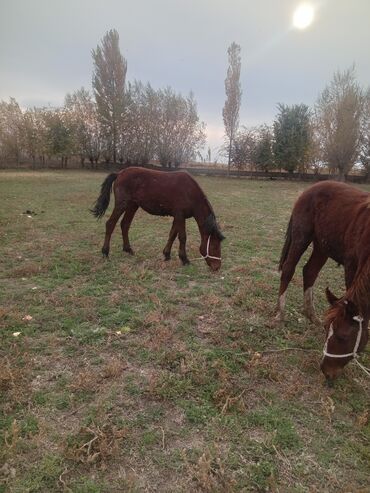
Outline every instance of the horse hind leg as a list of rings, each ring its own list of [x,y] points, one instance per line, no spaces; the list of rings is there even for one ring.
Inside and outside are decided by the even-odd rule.
[[[137,212],[138,206],[134,204],[129,204],[126,208],[123,218],[121,222],[121,227],[123,243],[123,251],[133,255],[134,253],[130,245],[128,233],[131,224],[136,212]]]
[[[277,323],[284,321],[284,317],[286,298],[286,291],[291,280],[295,272],[296,265],[312,240],[304,235],[303,235],[298,239],[293,236],[293,240],[286,258],[282,266],[278,300],[274,322]]]
[[[313,286],[316,280],[319,273],[326,262],[328,258],[328,256],[322,252],[320,248],[314,242],[314,247],[311,255],[308,261],[303,268],[303,276],[304,298],[304,313],[307,318],[313,323],[319,325],[321,322],[317,316],[315,310],[313,300]]]
[[[106,230],[104,243],[102,248],[102,252],[103,256],[108,257],[110,248],[110,240],[116,224],[120,217],[124,211],[123,209],[115,206],[109,218],[106,222]]]

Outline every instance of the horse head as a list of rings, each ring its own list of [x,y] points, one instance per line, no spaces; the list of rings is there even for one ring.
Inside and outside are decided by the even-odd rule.
[[[325,318],[326,340],[323,353],[323,358],[321,364],[321,369],[329,383],[333,381],[341,372],[346,364],[354,358],[365,348],[368,338],[368,332],[367,327],[368,323],[368,319],[364,320],[353,302],[345,297],[337,298],[327,287],[326,294],[328,301],[331,306],[328,311]]]
[[[214,214],[210,214],[207,218],[203,225],[201,236],[200,253],[212,271],[217,271],[221,266],[221,243],[224,237],[220,230],[215,218]]]

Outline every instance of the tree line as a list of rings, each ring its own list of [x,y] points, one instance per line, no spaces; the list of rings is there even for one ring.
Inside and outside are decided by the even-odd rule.
[[[30,160],[34,166],[43,166],[52,159],[57,159],[61,167],[66,168],[71,157],[79,159],[82,167],[89,163],[95,167],[98,162],[143,165],[156,158],[164,167],[177,167],[181,163],[193,159],[205,143],[205,124],[199,120],[196,102],[191,92],[186,98],[169,87],[156,90],[149,84],[144,84],[139,81],[126,82],[127,63],[120,52],[118,31],[110,30],[92,53],[94,67],[92,79],[92,92],[82,88],[71,94],[67,94],[63,106],[58,108],[42,107],[22,109],[14,98],[0,102],[0,160],[7,163],[19,163],[23,160]]]
[[[342,72],[337,70],[332,80],[320,94],[313,109],[304,104],[289,105],[278,104],[278,112],[272,125],[265,125],[249,128],[244,126],[238,132],[236,127],[230,130],[231,125],[225,120],[225,104],[224,115],[226,140],[225,144],[225,153],[228,157],[229,164],[239,169],[250,168],[263,171],[285,170],[290,173],[297,171],[304,173],[309,171],[319,172],[324,166],[332,173],[337,175],[343,181],[355,165],[363,169],[368,179],[370,178],[370,88],[364,90],[356,80],[354,66]],[[235,57],[230,59],[230,65],[239,63],[239,71],[236,78],[229,80],[229,73],[225,82],[226,92],[234,95],[233,122],[237,122],[241,95],[239,88],[240,60],[235,61]],[[240,47],[235,48],[240,54]],[[234,90],[228,89],[233,84]]]
[[[110,29],[92,53],[93,62],[92,91],[82,88],[66,96],[63,107],[21,108],[14,98],[0,102],[0,162],[19,163],[25,160],[31,161],[34,167],[45,166],[48,161],[57,159],[62,167],[67,167],[71,158],[78,159],[82,167],[88,164],[93,167],[100,163],[145,165],[155,159],[164,167],[175,167],[201,156],[200,151],[205,145],[205,124],[199,120],[195,98],[191,92],[186,98],[169,87],[155,90],[149,83],[145,84],[139,81],[130,82],[126,80],[127,62],[120,52],[118,31]],[[222,113],[225,129],[225,142],[223,153],[226,157],[229,171],[231,166],[241,169],[250,168],[263,171],[284,170],[290,173],[311,171],[319,172],[324,166],[344,180],[354,166],[361,166],[370,179],[370,88],[366,90],[357,83],[354,67],[335,73],[332,80],[323,90],[312,108],[304,104],[287,105],[278,103],[274,124],[249,128],[243,125],[239,131],[239,114],[242,92],[240,83],[241,65],[241,47],[233,41],[227,51],[229,64],[225,81],[226,100]],[[211,161],[211,154],[208,148],[207,159]]]

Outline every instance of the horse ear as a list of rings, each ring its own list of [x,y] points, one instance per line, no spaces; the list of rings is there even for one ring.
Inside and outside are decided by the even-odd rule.
[[[328,287],[327,286],[325,293],[326,291],[326,296],[329,303],[332,306],[337,302],[339,298],[338,298],[332,293]]]
[[[344,300],[345,305],[346,313],[348,313],[351,318],[354,316],[359,314],[359,311],[354,303],[350,300]]]

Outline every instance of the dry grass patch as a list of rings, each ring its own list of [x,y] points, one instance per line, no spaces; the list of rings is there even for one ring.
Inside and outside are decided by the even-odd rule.
[[[211,450],[207,448],[199,457],[195,465],[189,467],[194,480],[202,492],[203,491],[209,493],[229,493],[235,488],[236,482],[228,471],[222,458],[222,454],[219,449],[215,448]]]
[[[26,403],[30,394],[30,374],[31,360],[29,355],[18,352],[17,346],[13,346],[14,353],[11,357],[6,356],[0,360],[0,389],[4,397],[3,408],[5,412],[11,412],[16,407]],[[19,365],[19,358],[22,362],[22,366]]]
[[[81,428],[77,433],[68,438],[64,453],[67,459],[85,464],[92,464],[99,463],[101,467],[106,468],[107,462],[111,460],[118,455],[124,439],[127,435],[127,430],[118,427],[108,422],[98,425],[94,424],[90,426]]]

